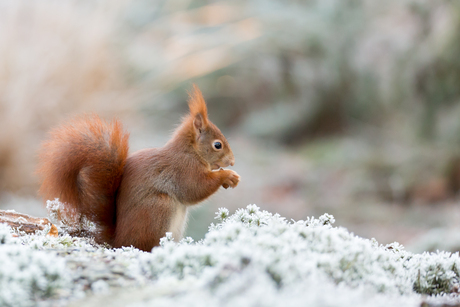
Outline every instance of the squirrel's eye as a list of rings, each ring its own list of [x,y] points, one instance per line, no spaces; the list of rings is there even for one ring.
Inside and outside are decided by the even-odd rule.
[[[213,144],[214,148],[218,150],[222,149],[222,143],[218,141],[215,141]]]

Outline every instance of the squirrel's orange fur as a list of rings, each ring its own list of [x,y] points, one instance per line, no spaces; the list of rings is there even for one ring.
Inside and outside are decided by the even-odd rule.
[[[146,251],[159,244],[160,238],[170,231],[176,239],[180,239],[184,230],[187,217],[188,206],[196,204],[216,192],[220,186],[229,187],[236,187],[240,178],[234,171],[219,169],[234,164],[233,154],[227,141],[218,128],[208,119],[206,105],[199,89],[196,86],[190,95],[189,102],[190,113],[176,130],[171,140],[162,148],[143,149],[128,156],[128,134],[124,132],[120,123],[115,120],[111,123],[106,123],[96,116],[83,117],[52,131],[50,140],[43,144],[40,154],[40,162],[38,173],[43,181],[39,192],[45,200],[57,198],[68,207],[73,209],[97,225],[99,231],[95,234],[97,243],[105,242],[117,247],[132,245]]]

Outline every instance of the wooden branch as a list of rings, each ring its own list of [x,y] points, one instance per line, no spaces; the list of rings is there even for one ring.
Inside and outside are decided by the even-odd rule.
[[[46,226],[52,223],[46,218],[39,218],[30,216],[26,214],[22,214],[14,211],[15,210],[0,210],[0,223],[4,223],[8,225],[12,228],[16,230],[22,231],[28,234],[36,233],[34,232],[45,229]]]

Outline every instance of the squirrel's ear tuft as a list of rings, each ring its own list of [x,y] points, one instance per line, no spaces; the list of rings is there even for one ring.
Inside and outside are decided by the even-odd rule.
[[[201,128],[205,128],[208,124],[207,109],[203,96],[199,88],[194,84],[193,87],[193,91],[189,93],[189,98],[188,102],[190,110],[190,114],[193,116],[194,120],[199,122],[199,126],[201,126]]]

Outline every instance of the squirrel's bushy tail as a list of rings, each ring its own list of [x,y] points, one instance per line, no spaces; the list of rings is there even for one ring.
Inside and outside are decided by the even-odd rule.
[[[51,131],[50,139],[42,145],[39,155],[39,166],[37,172],[41,179],[42,184],[39,192],[45,200],[53,200],[58,197],[65,207],[96,224],[98,230],[95,235],[98,242],[112,242],[115,225],[115,202],[116,192],[120,183],[129,148],[128,142],[129,134],[124,132],[121,123],[116,120],[109,123],[102,120],[96,115],[81,117]]]

